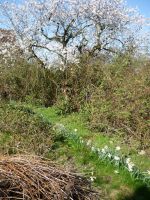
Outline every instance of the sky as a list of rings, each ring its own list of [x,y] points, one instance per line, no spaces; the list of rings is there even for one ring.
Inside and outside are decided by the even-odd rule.
[[[127,4],[131,7],[136,7],[137,6],[139,10],[139,12],[147,18],[150,18],[150,0],[127,0]]]

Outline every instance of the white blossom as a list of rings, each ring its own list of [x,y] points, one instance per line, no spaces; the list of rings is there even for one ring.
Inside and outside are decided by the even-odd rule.
[[[103,152],[101,153],[106,153],[106,151],[103,147],[101,151]]]
[[[95,182],[93,181],[97,178],[95,176],[91,176],[90,178],[91,182]]]
[[[142,151],[138,152],[139,155],[145,155],[145,151],[144,150],[140,150]]]
[[[108,150],[108,146],[106,144],[104,147],[105,150]]]
[[[95,147],[92,146],[91,149],[94,153],[96,149],[95,148]]]
[[[140,42],[138,32],[145,22],[145,19],[138,13],[136,9],[129,8],[124,1],[120,0],[53,0],[52,1],[46,0],[42,1],[36,0],[26,0],[19,4],[5,2],[0,4],[0,8],[4,16],[1,18],[5,20],[5,25],[9,26],[14,32],[18,43],[20,47],[26,54],[28,58],[33,57],[41,61],[44,65],[51,66],[49,64],[59,59],[60,67],[63,70],[68,63],[72,62],[77,65],[79,61],[78,59],[79,55],[85,52],[93,52],[97,51],[102,52],[106,51],[106,52],[110,53],[116,50],[121,51],[126,51],[130,43],[130,38],[136,39],[135,46],[137,46]],[[6,52],[3,48],[2,53]]]
[[[150,170],[147,170],[147,174],[150,175]]]
[[[116,151],[120,151],[121,147],[120,149],[120,146],[117,146],[116,149]]]
[[[90,146],[92,142],[93,141],[89,140],[87,142],[87,146]]]
[[[129,162],[130,164],[131,158],[127,158],[126,161],[127,165]]]
[[[98,153],[102,152],[101,151],[100,148],[97,148]]]
[[[128,162],[128,171],[131,172],[133,171],[133,167],[136,166],[134,164],[130,162],[129,164]]]
[[[117,161],[121,160],[120,159],[120,157],[118,156],[114,156],[114,159]]]
[[[113,156],[109,153],[108,156],[110,158]]]

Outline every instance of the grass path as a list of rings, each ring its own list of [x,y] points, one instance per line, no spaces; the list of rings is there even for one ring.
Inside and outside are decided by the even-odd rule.
[[[119,170],[113,165],[109,163],[100,160],[94,155],[86,149],[72,141],[70,143],[65,145],[59,144],[57,148],[55,148],[53,152],[50,152],[49,156],[61,161],[63,164],[67,162],[67,163],[71,162],[75,163],[76,167],[81,172],[92,178],[92,179],[96,177],[94,180],[93,184],[98,187],[102,188],[104,192],[106,192],[109,197],[108,199],[115,199],[113,200],[121,199],[126,200],[125,196],[133,193],[134,191],[143,186],[143,184],[135,181],[126,170],[121,169]],[[91,132],[86,126],[82,115],[75,113],[70,115],[64,116],[57,114],[57,110],[53,107],[51,108],[35,108],[35,112],[41,115],[46,119],[51,121],[54,124],[59,123],[64,125],[68,130],[73,131],[77,128],[77,133],[86,140],[91,140],[94,145],[98,147],[103,147],[106,145],[110,146],[110,147],[115,149],[116,145],[120,145],[121,139],[114,137],[111,138],[97,133]],[[137,162],[141,169],[148,169],[150,162],[145,156],[141,156],[137,154],[133,148],[128,148],[121,144],[121,149],[122,153],[130,154],[132,151],[131,158],[136,162]],[[139,199],[144,200],[148,200],[148,197],[146,197],[142,193],[141,198],[139,193],[139,195]]]

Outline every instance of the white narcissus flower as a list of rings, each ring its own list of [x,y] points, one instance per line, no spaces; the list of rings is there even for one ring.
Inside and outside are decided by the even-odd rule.
[[[77,129],[74,129],[74,132],[77,132]]]
[[[131,172],[133,171],[133,167],[130,165],[128,165],[128,171]]]
[[[145,155],[146,152],[144,150],[140,150],[142,151],[138,152],[139,155]]]
[[[95,151],[95,147],[92,146],[91,149],[94,153]]]
[[[110,158],[113,156],[109,153],[108,156]]]
[[[129,162],[130,164],[131,158],[127,158],[126,161],[127,165]]]
[[[102,153],[106,153],[105,149],[104,148],[100,151],[102,151]]]
[[[92,140],[88,140],[86,144],[88,145],[86,146],[90,146],[92,142],[90,141]]]
[[[96,178],[95,176],[91,176],[90,179],[92,183]]]
[[[147,174],[150,175],[150,170],[147,170]]]
[[[106,149],[107,151],[108,147],[107,144],[106,146],[105,144],[104,149]]]
[[[132,172],[133,171],[132,167],[129,166],[128,169],[129,172]]]
[[[114,156],[114,159],[117,161],[121,160],[120,159],[120,157],[118,156]]]
[[[102,153],[101,152],[100,148],[97,148],[97,149],[98,154]]]
[[[129,164],[128,162],[128,171],[131,172],[133,171],[133,167],[136,166],[134,164],[130,162]]]
[[[85,142],[82,140],[80,140],[81,144],[83,144]]]
[[[116,151],[119,151],[121,149],[120,146],[117,146],[116,149]]]
[[[114,171],[115,174],[119,174],[119,171],[117,170]]]
[[[134,171],[133,170],[134,165],[135,167],[134,163],[131,162],[131,158],[126,158],[126,161],[125,161],[127,165],[129,173],[130,172]]]

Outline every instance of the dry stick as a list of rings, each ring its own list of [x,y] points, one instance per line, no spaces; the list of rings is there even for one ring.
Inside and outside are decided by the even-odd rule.
[[[10,185],[8,188],[4,188],[5,192],[5,199],[29,199],[33,200],[37,199],[54,200],[59,199],[57,200],[69,199],[71,200],[74,195],[76,199],[80,200],[81,199],[93,200],[96,193],[92,191],[89,187],[88,181],[81,177],[62,170],[56,168],[56,167],[53,162],[51,167],[50,163],[42,160],[37,157],[26,156],[22,157],[19,157],[5,157],[1,159],[0,164],[0,174],[4,181],[9,181]],[[11,195],[11,191],[12,193],[14,195]]]

